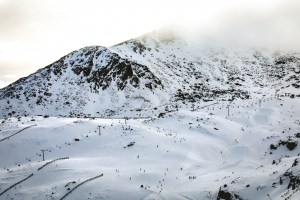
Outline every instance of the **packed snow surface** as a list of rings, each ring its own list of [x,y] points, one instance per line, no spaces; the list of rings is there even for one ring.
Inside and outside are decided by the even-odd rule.
[[[299,98],[269,96],[258,96],[244,100],[204,102],[198,104],[192,108],[180,106],[176,109],[168,111],[162,117],[153,116],[138,118],[68,118],[36,116],[2,119],[0,129],[0,199],[146,199],[216,199],[226,195],[233,199],[300,199],[299,185],[300,161],[299,155],[300,117]],[[44,153],[45,160],[43,162],[42,149]]]

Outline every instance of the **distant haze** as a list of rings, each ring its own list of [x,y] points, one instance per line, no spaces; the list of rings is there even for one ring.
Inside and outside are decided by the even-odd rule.
[[[175,24],[180,27],[178,31],[191,38],[206,37],[221,39],[229,43],[235,43],[270,48],[274,50],[290,51],[295,52],[300,50],[300,2],[296,0],[151,0],[41,0],[0,0],[0,88],[49,64],[72,51],[82,47],[91,45],[110,46],[131,38],[135,37],[159,28]]]

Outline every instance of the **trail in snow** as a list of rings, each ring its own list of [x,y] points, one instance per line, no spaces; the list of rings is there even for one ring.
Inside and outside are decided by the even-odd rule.
[[[35,125],[32,125],[28,126],[11,135],[1,139],[0,142],[1,142],[10,138],[24,131],[25,130],[34,126],[37,126]]]

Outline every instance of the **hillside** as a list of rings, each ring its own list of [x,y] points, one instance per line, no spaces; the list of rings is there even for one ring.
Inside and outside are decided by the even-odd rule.
[[[259,105],[259,99],[235,100],[230,104],[230,112],[228,117],[227,102],[222,102],[193,111],[182,109],[166,114],[163,118],[131,119],[101,119],[24,117],[1,120],[0,145],[0,199],[125,199],[201,199],[205,200],[214,199],[243,199],[264,199],[269,200],[292,199],[296,200],[300,198],[299,171],[300,167],[299,146],[300,135],[299,131],[300,121],[299,99],[266,97]],[[45,152],[45,161],[43,161],[41,149]]]
[[[158,115],[166,106],[173,107],[191,107],[191,103],[197,104],[209,101],[230,101],[237,98],[246,99],[258,95],[290,93],[299,96],[298,88],[299,88],[300,59],[298,54],[259,51],[257,50],[226,49],[205,44],[188,42],[184,39],[179,37],[161,34],[160,32],[154,32],[108,48],[98,46],[86,47],[73,52],[61,58],[57,61],[29,76],[19,80],[0,91],[1,117],[25,115],[30,116],[38,115],[61,116],[73,117],[80,116],[109,117],[136,117]],[[153,108],[158,109],[154,113]]]
[[[223,46],[201,41],[192,41],[169,32],[153,32],[140,37],[126,41],[111,47],[91,46],[74,51],[27,77],[23,78],[0,90],[0,199],[47,199],[51,200],[76,199],[106,199],[110,200],[127,199],[218,200],[250,200],[254,199],[277,200],[300,200],[300,155],[299,151],[300,129],[300,54],[294,53]]]

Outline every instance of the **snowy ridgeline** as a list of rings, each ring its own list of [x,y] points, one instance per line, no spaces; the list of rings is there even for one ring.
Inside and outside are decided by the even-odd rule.
[[[153,33],[110,47],[92,46],[74,51],[33,74],[19,80],[5,88],[0,89],[0,117],[34,116],[41,115],[72,117],[132,117],[146,117],[158,115],[168,105],[175,108],[177,104],[187,104],[220,100],[225,101],[231,101],[235,99],[246,99],[254,97],[258,94],[273,95],[289,95],[294,98],[300,97],[300,82],[299,78],[300,68],[300,55],[296,53],[274,52],[249,49],[224,48],[189,42],[182,38],[165,38]]]
[[[0,135],[0,199],[149,199],[296,199],[300,199],[300,159],[299,155],[300,117],[299,98],[284,97],[280,99],[266,96],[262,99],[258,98],[228,102],[213,102],[205,107],[198,105],[190,109],[182,108],[168,112],[159,118],[131,119],[92,119],[45,117],[25,117],[2,119]]]

